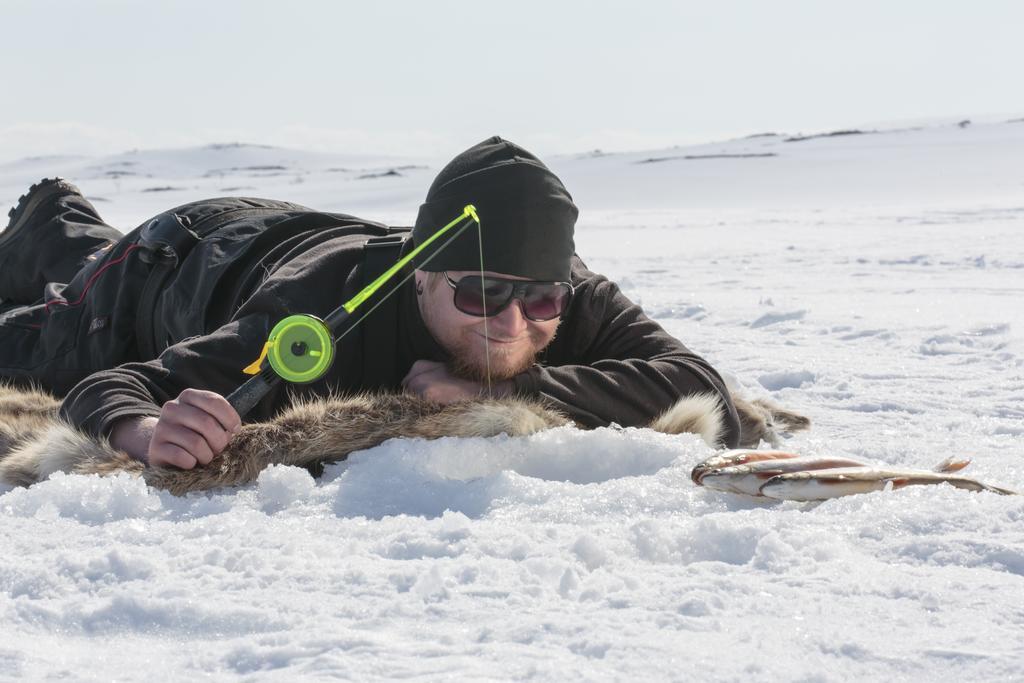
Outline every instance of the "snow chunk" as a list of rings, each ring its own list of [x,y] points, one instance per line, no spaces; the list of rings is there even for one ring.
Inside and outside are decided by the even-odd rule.
[[[257,481],[257,496],[263,510],[268,513],[277,512],[299,501],[306,501],[317,485],[307,470],[295,466],[273,465],[260,472]]]
[[[807,314],[806,310],[787,311],[782,311],[765,313],[749,324],[751,328],[761,328],[777,324],[782,322],[795,321],[802,321]]]
[[[767,389],[773,391],[777,391],[786,388],[800,388],[807,384],[815,383],[816,378],[815,374],[809,371],[780,371],[782,372],[768,373],[758,377],[758,382]]]
[[[586,533],[577,538],[571,549],[578,559],[582,561],[589,571],[593,571],[602,566],[607,562],[607,554],[596,539]]]
[[[451,595],[441,574],[438,565],[430,565],[430,569],[418,579],[412,589],[412,592],[425,602],[437,602],[447,600]]]
[[[84,524],[97,525],[128,518],[149,517],[161,513],[163,507],[160,494],[149,489],[140,478],[125,474],[108,477],[75,475],[68,475],[58,471],[45,481],[26,489],[16,489],[3,496],[3,513],[19,517],[54,518],[69,518]]]

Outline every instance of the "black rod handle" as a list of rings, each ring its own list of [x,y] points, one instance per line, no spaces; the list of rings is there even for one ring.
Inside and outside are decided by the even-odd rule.
[[[323,321],[333,335],[337,335],[340,332],[342,325],[346,323],[350,317],[350,313],[342,306],[341,306],[330,313]]]
[[[240,416],[244,418],[255,406],[277,383],[280,379],[276,374],[264,370],[245,382],[241,386],[226,397],[228,401]]]

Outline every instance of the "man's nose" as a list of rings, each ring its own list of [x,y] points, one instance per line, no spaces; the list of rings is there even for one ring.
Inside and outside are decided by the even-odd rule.
[[[508,306],[497,315],[492,317],[489,321],[490,325],[502,333],[502,335],[510,338],[519,336],[525,331],[528,325],[528,321],[522,311],[522,302],[518,299],[513,299]]]

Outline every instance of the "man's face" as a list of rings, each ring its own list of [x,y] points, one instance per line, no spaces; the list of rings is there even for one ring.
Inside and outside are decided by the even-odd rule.
[[[497,381],[508,379],[530,367],[535,361],[537,354],[551,342],[559,324],[559,318],[539,322],[525,318],[520,300],[514,300],[497,315],[485,318],[462,313],[454,305],[454,292],[442,273],[415,272],[420,311],[429,332],[453,357],[452,371],[465,378],[483,382],[487,377],[487,361],[489,349],[491,379]],[[469,275],[480,276],[478,271],[448,271],[448,275],[454,283]],[[528,278],[488,271],[483,275],[519,280]]]

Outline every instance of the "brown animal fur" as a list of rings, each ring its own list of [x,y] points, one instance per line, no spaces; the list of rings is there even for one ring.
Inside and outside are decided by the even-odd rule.
[[[0,454],[8,452],[22,441],[33,437],[52,423],[60,406],[60,401],[46,392],[30,389],[20,389],[0,383]]]
[[[774,447],[780,446],[782,436],[792,432],[810,429],[810,418],[781,407],[766,399],[755,399],[751,401],[734,398],[734,403],[739,416],[741,431],[740,448],[756,448],[762,440]]]
[[[0,386],[0,484],[27,486],[43,480],[55,472],[108,475],[124,472],[143,477],[150,485],[181,495],[188,492],[250,483],[271,463],[301,466],[318,475],[325,464],[344,460],[349,453],[377,446],[390,438],[488,437],[503,433],[519,436],[570,423],[567,418],[541,403],[521,399],[481,400],[440,405],[405,394],[371,394],[298,401],[270,421],[245,425],[233,438],[225,450],[204,467],[187,470],[147,467],[111,446],[106,440],[88,437],[57,418],[58,400],[42,392]],[[724,426],[722,405],[714,395],[686,396],[649,426],[665,433],[695,433],[717,447]],[[736,401],[744,431],[741,445],[748,448],[764,439],[775,443],[774,425],[780,424],[794,430],[808,427],[807,419],[761,400],[750,403]]]

